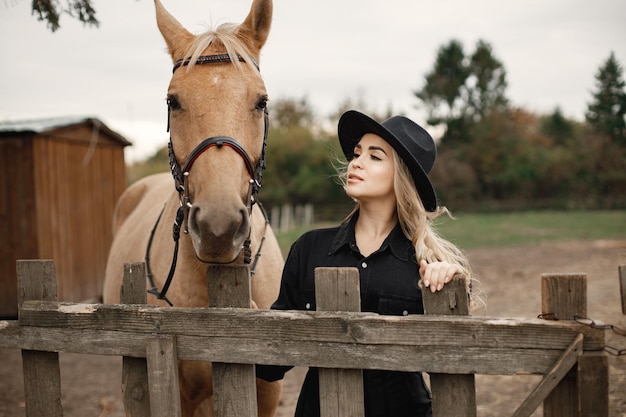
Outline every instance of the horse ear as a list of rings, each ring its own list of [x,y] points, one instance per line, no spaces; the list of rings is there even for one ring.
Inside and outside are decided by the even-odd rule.
[[[271,25],[273,8],[272,0],[254,0],[249,13],[245,20],[240,26],[238,32],[239,36],[241,36],[249,46],[253,47],[256,53],[258,53],[264,45],[268,37]]]
[[[192,42],[195,36],[185,29],[164,7],[159,0],[154,0],[156,9],[156,16],[158,28],[165,40],[170,54],[174,62],[179,59],[183,58],[183,55],[191,42]]]

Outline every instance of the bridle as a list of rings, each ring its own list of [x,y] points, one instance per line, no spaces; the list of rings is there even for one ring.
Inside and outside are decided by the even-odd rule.
[[[221,148],[225,146],[234,150],[243,160],[250,177],[246,204],[249,216],[251,216],[253,206],[258,202],[257,198],[262,182],[262,173],[266,166],[265,157],[269,125],[268,109],[264,107],[264,135],[261,153],[258,163],[254,165],[247,151],[233,138],[226,136],[209,137],[196,146],[181,167],[174,153],[171,136],[168,145],[170,168],[179,197],[179,206],[173,226],[173,237],[175,244],[174,252],[168,276],[160,292],[155,285],[149,262],[151,246],[155,231],[160,221],[164,208],[162,210],[151,232],[145,258],[147,274],[151,287],[148,292],[172,305],[166,296],[175,271],[177,260],[181,227],[183,226],[183,233],[188,234],[188,215],[192,205],[188,184],[188,178],[194,163],[205,151],[214,146]],[[221,54],[199,56],[194,64],[232,63],[230,54]],[[244,264],[251,264],[251,240],[249,234],[243,244]],[[253,275],[265,237],[264,234],[254,261],[249,272]],[[174,65],[173,72],[180,67],[190,64],[191,58],[178,60]],[[168,116],[167,131],[170,132],[170,109],[168,105]],[[239,62],[245,62],[243,57],[237,55]],[[263,209],[266,222],[266,229],[269,222]],[[254,66],[258,69],[258,64],[253,61]]]

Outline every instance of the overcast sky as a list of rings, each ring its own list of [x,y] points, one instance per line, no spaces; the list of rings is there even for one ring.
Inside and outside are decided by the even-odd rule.
[[[262,52],[261,68],[271,99],[306,97],[320,117],[326,116],[347,98],[364,101],[377,110],[391,108],[424,124],[424,114],[415,108],[418,103],[412,92],[423,86],[425,75],[433,66],[438,48],[454,39],[460,40],[469,55],[480,38],[489,43],[507,71],[509,86],[506,94],[514,104],[535,112],[547,113],[559,106],[566,116],[581,120],[594,88],[594,75],[613,51],[622,67],[626,67],[626,0],[351,0],[274,0],[274,18],[269,40]],[[171,73],[171,62],[155,22],[153,1],[149,0],[93,0],[101,24],[99,28],[89,28],[66,16],[62,17],[60,30],[53,34],[30,13],[31,2],[27,0],[4,0],[0,7],[0,51],[2,55],[0,83],[0,121],[59,116],[90,116],[98,118],[135,144],[126,154],[129,160],[148,155],[167,142],[165,97]],[[252,0],[162,0],[164,5],[189,31],[197,33],[223,22],[241,22],[248,12]]]

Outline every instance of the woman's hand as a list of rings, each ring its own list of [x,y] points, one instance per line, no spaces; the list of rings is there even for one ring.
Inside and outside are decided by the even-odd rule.
[[[454,275],[461,272],[460,266],[446,262],[438,262],[428,263],[424,260],[421,260],[420,265],[420,273],[423,283],[426,288],[430,288],[431,292],[440,291],[446,283],[450,282]]]

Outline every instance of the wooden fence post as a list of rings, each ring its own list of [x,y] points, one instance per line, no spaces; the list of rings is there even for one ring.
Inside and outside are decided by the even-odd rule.
[[[62,417],[63,413],[61,401],[61,387],[59,357],[58,352],[50,352],[27,350],[22,351],[26,413],[27,417]],[[56,301],[57,295],[56,277],[54,264],[52,260],[18,260],[16,266],[18,281],[18,317],[24,300],[35,300]]]
[[[608,359],[605,352],[592,352],[581,355],[578,359],[578,365],[568,373],[548,396],[544,402],[544,417],[576,417],[589,416],[608,417]],[[576,316],[587,317],[587,299],[586,274],[569,274],[542,274],[542,314],[547,318],[554,317],[560,319],[572,320]]]
[[[622,312],[625,316],[626,314],[626,265],[621,265],[618,267],[618,271],[620,290],[621,300]]]
[[[181,417],[181,406],[179,386],[178,365],[176,346],[176,336],[172,335],[156,335],[148,340],[146,350],[149,379],[150,403],[151,417]]]
[[[445,417],[449,416],[462,417],[477,417],[475,378],[475,374],[441,374],[431,373],[430,378],[432,394],[433,417]],[[432,293],[428,288],[422,288],[424,309],[426,315],[469,315],[469,302],[464,275],[457,274],[440,292]]]
[[[319,368],[320,417],[364,417],[363,371],[359,369],[339,369]],[[317,267],[315,271],[315,288],[317,311],[337,311],[360,312],[360,289],[358,268],[327,268]]]
[[[150,401],[147,362],[146,358],[137,358],[124,356],[122,360],[122,385],[123,403],[127,417],[150,417]],[[139,263],[129,263],[124,265],[124,269],[123,284],[120,290],[120,299],[123,304],[147,304],[146,277],[146,270],[145,263],[141,262]]]
[[[257,406],[255,366],[247,364],[230,364],[213,362],[213,384],[215,415],[219,417],[225,417],[258,416]],[[232,307],[241,308],[251,308],[251,292],[249,267],[244,265],[208,265],[207,270],[207,278],[209,298],[209,307],[224,308]]]

